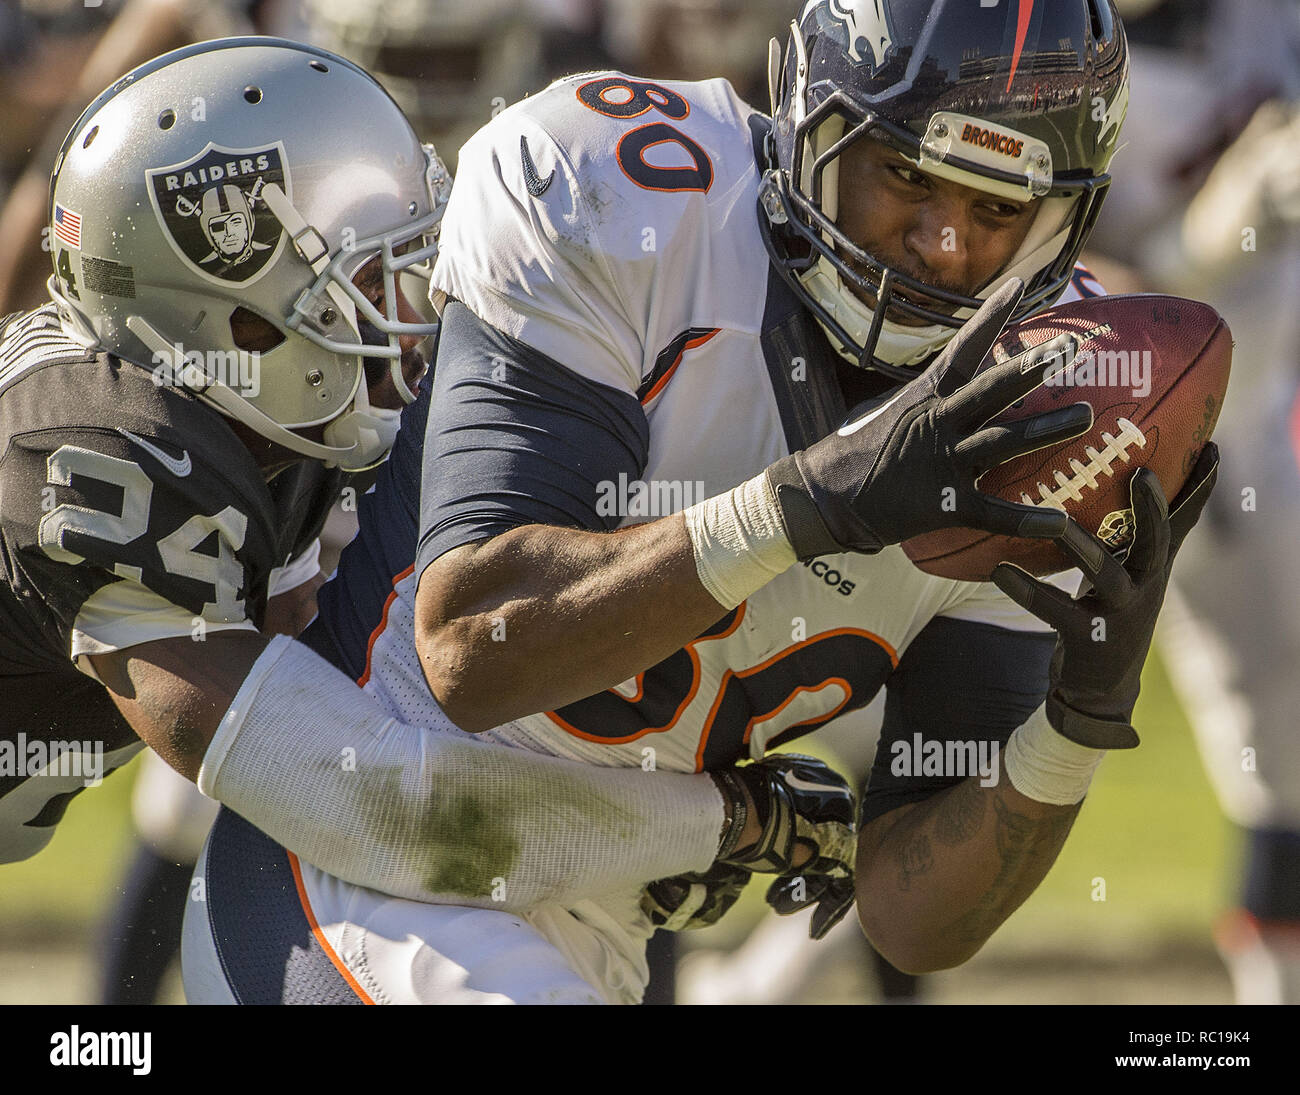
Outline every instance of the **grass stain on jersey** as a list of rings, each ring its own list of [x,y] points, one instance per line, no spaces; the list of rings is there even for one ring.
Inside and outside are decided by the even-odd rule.
[[[441,854],[431,863],[427,883],[431,891],[475,897],[491,897],[494,878],[507,876],[518,860],[519,846],[511,825],[498,814],[494,814],[485,802],[470,793],[452,796],[445,804],[430,806],[425,812],[423,826],[432,843],[443,842]]]
[[[596,827],[613,840],[630,839],[634,831],[632,819],[622,807],[600,796],[574,790],[568,793],[557,781],[544,779],[545,797],[521,801],[517,795],[518,782],[503,781],[499,787],[453,793],[431,804],[423,791],[412,788],[410,773],[396,767],[381,767],[365,773],[366,785],[356,806],[364,815],[364,828],[382,849],[405,849],[405,856],[419,855],[414,866],[427,893],[469,899],[486,907],[519,906],[510,893],[500,899],[494,891],[498,879],[509,879],[521,856],[521,833],[542,824],[542,816],[567,818],[575,831]],[[567,884],[563,867],[563,849],[557,849],[555,892],[543,887],[529,904],[542,903]],[[412,836],[422,837],[423,852],[411,853]],[[394,809],[383,809],[382,803],[397,803]]]
[[[519,858],[519,844],[509,805],[491,793],[457,792],[430,803],[424,790],[414,787],[415,774],[399,767],[381,766],[357,772],[365,782],[354,803],[364,833],[384,852],[399,852],[427,893],[476,899],[485,903],[491,899],[494,878],[507,877]]]

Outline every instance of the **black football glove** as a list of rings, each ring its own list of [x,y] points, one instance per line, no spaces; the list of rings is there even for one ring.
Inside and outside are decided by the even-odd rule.
[[[1052,538],[1062,535],[1066,518],[1060,511],[1005,501],[979,492],[974,483],[982,473],[1013,458],[1086,433],[1093,421],[1090,405],[1083,403],[986,429],[987,422],[1040,385],[1047,373],[1067,361],[1076,343],[1065,335],[973,377],[1022,297],[1023,282],[1012,278],[959,330],[933,364],[884,403],[863,404],[837,432],[771,465],[766,473],[781,509],[785,530],[799,560],[846,551],[871,554],[920,534],[947,527],[968,527],[1016,537]]]
[[[1207,442],[1171,512],[1155,473],[1139,468],[1129,486],[1135,523],[1132,542],[1123,561],[1111,555],[1105,545],[1072,520],[1057,543],[1082,571],[1089,584],[1076,600],[1009,563],[999,564],[990,577],[1000,590],[1055,629],[1059,635],[1051,664],[1046,713],[1051,725],[1068,740],[1096,749],[1134,748],[1140,740],[1131,723],[1141,675],[1177,551],[1198,518],[1216,482],[1219,459],[1217,445]]]
[[[856,841],[855,795],[847,781],[822,761],[801,754],[775,754],[754,763],[713,773],[722,784],[743,780],[753,800],[763,832],[757,842],[745,848],[731,848],[725,839],[718,863],[754,872],[780,875],[768,890],[767,901],[784,916],[814,904],[810,935],[819,940],[844,916],[854,900],[853,872]],[[797,869],[793,863],[801,845],[811,853],[811,858]],[[734,818],[740,829],[744,818]]]
[[[731,909],[753,876],[748,869],[717,862],[708,872],[683,874],[651,883],[642,894],[641,906],[657,929],[670,931],[692,930],[714,925]],[[812,939],[819,940],[847,913],[855,898],[853,876],[840,874],[840,863],[825,860],[815,860],[776,879],[768,889],[766,900],[779,915],[788,915],[815,905],[809,932]]]
[[[816,857],[802,867],[793,869],[775,880],[767,890],[766,901],[780,915],[789,915],[814,905],[808,933],[813,940],[821,940],[844,916],[853,905],[855,898],[855,885],[851,867],[847,874],[843,871],[843,862],[836,857]]]
[[[649,885],[643,893],[641,904],[643,910],[657,928],[669,931],[691,930],[714,925],[735,903],[753,874],[743,868],[716,862],[709,871],[702,873],[689,873],[657,881]]]

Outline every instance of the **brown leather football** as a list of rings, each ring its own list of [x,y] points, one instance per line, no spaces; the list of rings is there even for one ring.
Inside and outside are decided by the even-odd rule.
[[[1059,507],[1113,548],[1124,547],[1133,533],[1128,484],[1138,467],[1152,468],[1171,502],[1177,495],[1216,424],[1228,383],[1232,352],[1231,332],[1210,305],[1160,294],[1095,297],[1048,310],[1006,328],[980,370],[1068,333],[1077,348],[1073,360],[993,421],[1009,421],[1083,401],[1093,406],[1094,425],[1086,435],[1019,457],[983,474],[978,488],[1003,499]],[[970,581],[986,581],[999,561],[1010,561],[1041,577],[1073,566],[1052,542],[1008,537],[955,527],[918,536],[901,545],[911,561],[929,574]]]

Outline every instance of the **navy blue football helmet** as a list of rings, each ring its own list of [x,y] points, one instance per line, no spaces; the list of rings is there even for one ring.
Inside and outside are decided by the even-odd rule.
[[[759,211],[771,258],[846,359],[901,381],[939,349],[997,285],[1014,274],[1027,286],[1015,320],[1059,298],[1099,213],[1128,100],[1128,52],[1124,32],[1111,0],[1003,0],[988,7],[965,0],[807,0],[783,53],[773,41],[770,69],[773,121]],[[1019,254],[971,297],[926,284],[890,266],[849,240],[837,225],[840,155],[864,138],[885,142],[925,172],[1012,200],[1038,200],[1039,210]]]

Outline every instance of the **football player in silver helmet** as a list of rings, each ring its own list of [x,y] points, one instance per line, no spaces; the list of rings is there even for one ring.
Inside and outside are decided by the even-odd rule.
[[[0,320],[0,708],[0,863],[24,859],[47,844],[70,799],[149,744],[178,771],[301,854],[356,882],[411,896],[474,899],[459,879],[484,873],[510,882],[510,907],[555,884],[527,878],[547,849],[582,841],[587,853],[568,879],[579,890],[708,867],[724,839],[738,839],[755,796],[776,795],[782,775],[748,789],[701,776],[643,780],[465,740],[444,717],[419,727],[398,721],[320,655],[276,630],[276,616],[306,621],[314,610],[317,532],[351,473],[382,461],[425,369],[421,345],[436,329],[419,319],[394,282],[402,272],[427,271],[451,179],[385,91],[357,65],[322,50],[267,37],[206,41],[154,59],[115,82],[87,108],[62,145],[50,186],[50,304]],[[593,804],[582,818],[559,818],[535,792],[545,789]],[[499,814],[489,845],[463,840],[465,816]],[[604,836],[601,803],[641,835],[632,843]]]

